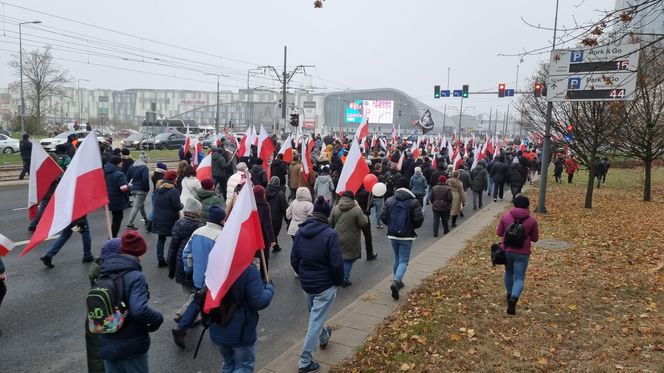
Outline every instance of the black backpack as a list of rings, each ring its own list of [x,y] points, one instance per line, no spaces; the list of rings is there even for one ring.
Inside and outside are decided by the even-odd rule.
[[[388,223],[388,235],[396,237],[406,237],[411,228],[410,207],[410,199],[405,200],[401,200],[394,198],[394,204],[389,208]]]
[[[89,333],[102,334],[116,333],[123,325],[129,313],[127,305],[124,300],[123,275],[129,271],[115,273],[102,273],[91,290],[88,293],[86,299],[88,326]]]
[[[204,327],[199,338],[194,354],[194,359],[196,358],[204,335],[209,326],[214,323],[223,327],[228,325],[232,320],[239,306],[231,294],[232,290],[230,288],[222,299],[218,307],[211,309],[209,313],[203,312],[206,297],[208,290],[205,285],[203,289],[197,292],[195,301],[199,303],[199,307],[201,311],[201,315],[202,323]]]
[[[510,224],[505,233],[504,240],[504,245],[513,248],[522,248],[525,241],[526,235],[525,228],[523,224],[523,220],[515,218],[513,223]]]
[[[396,184],[397,180],[401,175],[398,173],[393,173],[388,176],[386,183],[386,196],[389,196],[388,197],[393,195],[396,189]]]

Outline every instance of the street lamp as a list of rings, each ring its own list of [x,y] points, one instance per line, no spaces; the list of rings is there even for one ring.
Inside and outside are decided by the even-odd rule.
[[[19,49],[20,71],[20,85],[21,107],[21,132],[25,134],[25,125],[24,121],[25,111],[25,104],[23,86],[23,77],[22,54],[22,25],[27,24],[40,24],[42,21],[30,21],[28,22],[23,22],[18,24],[19,28]]]
[[[78,119],[79,125],[80,127],[81,123],[82,102],[80,91],[80,82],[83,81],[89,82],[91,80],[85,79],[77,79],[77,89],[78,101],[79,105],[78,106]]]
[[[220,108],[220,77],[222,76],[227,77],[227,75],[214,73],[205,73],[206,77],[211,75],[217,77],[217,81],[216,108],[215,129],[215,134],[216,136],[219,132]]]

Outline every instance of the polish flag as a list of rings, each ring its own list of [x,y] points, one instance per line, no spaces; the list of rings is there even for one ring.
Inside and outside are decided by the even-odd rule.
[[[353,140],[351,147],[337,184],[336,193],[339,194],[347,190],[356,193],[362,184],[365,176],[370,172],[367,164],[365,160],[362,156],[357,141]]]
[[[191,137],[189,131],[189,129],[188,126],[186,131],[185,138],[185,143],[183,148],[185,154],[190,151],[191,145]]]
[[[38,206],[40,202],[49,189],[52,184],[63,172],[56,162],[45,151],[38,142],[32,141],[31,161],[29,173],[28,208],[28,216],[30,220],[34,219],[38,212]]]
[[[225,135],[227,139],[234,144],[235,144],[236,148],[238,145],[237,140],[234,136],[229,133],[227,128],[224,128]]]
[[[283,161],[287,163],[291,162],[293,158],[293,149],[292,144],[293,136],[291,133],[286,140],[285,140],[280,149],[278,153],[283,155]]]
[[[396,142],[396,131],[394,126],[392,126],[392,143],[395,144]]]
[[[258,137],[257,153],[259,157],[263,159],[263,168],[267,171],[269,168],[268,161],[273,153],[275,149],[274,145],[267,132],[261,124],[260,133]]]
[[[260,221],[254,196],[251,178],[247,176],[245,185],[238,195],[232,210],[208,257],[208,262],[205,274],[205,283],[208,289],[204,305],[204,312],[209,313],[211,309],[219,306],[224,296],[237,279],[252,262],[257,250],[263,249],[264,245]]]
[[[248,138],[248,131],[242,138],[239,145],[237,152],[238,156],[245,157],[243,156],[247,156],[250,152],[250,146],[247,142]]]
[[[461,157],[461,153],[459,147],[459,145],[457,145],[455,152],[452,162],[454,166],[452,171],[456,171],[457,170],[459,165],[462,164],[463,161]]]
[[[446,147],[447,140],[446,142],[446,136],[443,134],[440,144],[440,149],[441,149]]]
[[[303,172],[305,175],[305,179],[311,170],[311,150],[313,147],[313,139],[311,139],[309,143],[302,141],[301,146],[302,162]]]
[[[432,167],[434,170],[437,169],[437,156],[438,155],[434,154],[432,163]]]
[[[211,161],[212,152],[206,156],[203,159],[198,166],[196,170],[196,177],[201,181],[207,178],[212,178]]]
[[[15,243],[6,237],[4,235],[0,234],[0,256],[4,256],[8,254],[15,246]]]
[[[405,152],[401,152],[400,158],[399,159],[397,163],[397,168],[400,172],[401,170],[402,164],[405,158]]]
[[[101,158],[95,132],[90,132],[82,142],[63,176],[47,206],[32,238],[21,254],[21,257],[47,238],[60,232],[74,221],[107,204],[108,198],[104,172],[102,167]]]
[[[386,150],[388,149],[386,141],[384,139],[380,138],[379,140],[381,148],[385,149]]]
[[[411,153],[413,157],[414,161],[415,160],[419,157],[420,149],[420,138],[418,135],[416,142],[414,142],[411,146]]]
[[[362,124],[358,127],[355,134],[355,138],[360,141],[366,137],[367,137],[368,133],[368,119],[365,119]]]
[[[197,137],[194,137],[191,143],[194,149],[192,155],[192,165],[197,165],[199,164],[199,160],[200,154],[202,150],[202,145],[199,141]]]

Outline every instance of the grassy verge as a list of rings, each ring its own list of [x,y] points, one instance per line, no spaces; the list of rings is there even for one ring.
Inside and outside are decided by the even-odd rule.
[[[178,159],[178,150],[151,150],[146,152],[149,156],[151,162],[164,161],[170,161]],[[4,154],[0,153],[0,165],[8,166],[13,165],[17,166],[22,164],[21,158],[19,153],[8,154]],[[141,152],[136,150],[131,150],[131,154],[136,160]]]
[[[664,372],[664,204],[664,168],[654,172],[653,194],[657,200],[650,203],[641,202],[641,172],[637,170],[611,170],[606,187],[595,191],[594,208],[590,210],[582,208],[586,181],[579,177],[574,184],[551,185],[547,205],[550,214],[536,216],[540,224],[540,238],[565,240],[572,244],[572,248],[562,251],[547,250],[535,247],[529,265],[524,292],[518,304],[516,317],[506,315],[502,267],[491,268],[488,252],[489,244],[497,240],[493,226],[484,230],[455,258],[411,293],[407,303],[375,331],[354,357],[335,367],[335,371],[360,371],[541,372],[558,371],[603,372],[629,371]],[[532,189],[529,194],[534,201],[536,191]]]

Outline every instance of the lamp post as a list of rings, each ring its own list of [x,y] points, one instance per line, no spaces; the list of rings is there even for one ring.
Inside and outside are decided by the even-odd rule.
[[[20,64],[19,62],[20,68],[19,66],[20,72],[20,85],[21,107],[21,132],[25,134],[25,124],[24,120],[25,112],[25,104],[23,86],[23,77],[22,54],[22,25],[27,24],[38,24],[42,21],[30,21],[28,22],[23,22],[18,24],[19,28],[19,56]]]
[[[215,129],[215,134],[216,136],[219,132],[220,108],[220,77],[223,76],[228,76],[223,74],[209,73],[205,73],[206,77],[211,75],[217,77],[217,83],[216,104],[216,108]]]
[[[89,80],[87,79],[77,79],[77,86],[78,106],[78,116],[77,120],[79,124],[79,127],[81,124],[82,106],[82,102],[80,91],[80,82],[83,81],[89,82]]]

